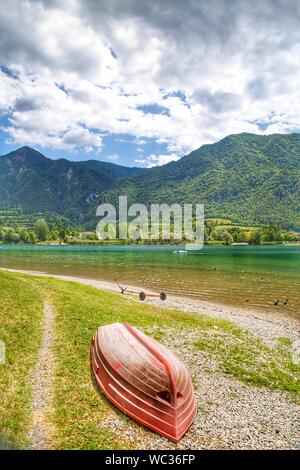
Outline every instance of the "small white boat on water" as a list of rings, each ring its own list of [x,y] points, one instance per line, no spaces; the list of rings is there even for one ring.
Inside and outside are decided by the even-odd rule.
[[[174,253],[172,254],[181,255],[185,255],[189,252],[186,250],[176,250],[172,252]]]

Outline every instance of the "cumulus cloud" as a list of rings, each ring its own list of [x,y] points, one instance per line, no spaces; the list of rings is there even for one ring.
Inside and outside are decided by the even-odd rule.
[[[247,0],[213,0],[209,2],[172,0],[131,1],[115,0],[2,0],[0,8],[0,110],[7,122],[2,128],[12,142],[73,150],[84,148],[88,151],[103,149],[103,136],[129,135],[135,138],[137,147],[151,140],[166,147],[168,154],[152,154],[136,163],[143,165],[162,164],[200,146],[217,140],[228,134],[245,131],[262,133],[289,132],[300,129],[300,5],[298,0],[263,0],[254,3]]]
[[[102,138],[98,135],[91,133],[88,129],[82,128],[74,128],[76,129],[71,129],[64,134],[62,138],[62,143],[75,148],[83,146],[90,150],[91,148],[95,147],[99,149],[102,147]]]
[[[118,158],[120,158],[118,154],[113,154],[108,156],[105,158],[111,161],[116,161],[120,159]]]
[[[160,166],[170,162],[179,160],[179,156],[175,154],[170,154],[162,155],[150,154],[150,155],[144,158],[139,159],[135,159],[135,163],[139,165],[144,167],[149,168],[156,166]]]

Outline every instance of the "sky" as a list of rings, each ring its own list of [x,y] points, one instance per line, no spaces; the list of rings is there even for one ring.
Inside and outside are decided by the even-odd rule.
[[[150,0],[0,0],[0,155],[24,145],[32,146],[51,158],[67,158],[73,160],[98,159],[128,166],[150,167],[178,159],[204,144],[215,142],[230,134],[244,132],[263,134],[300,132],[300,0]]]

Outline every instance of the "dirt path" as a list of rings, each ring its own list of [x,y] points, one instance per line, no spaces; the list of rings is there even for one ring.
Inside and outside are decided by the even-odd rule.
[[[112,406],[100,426],[110,431],[121,439],[125,438],[133,448],[142,449],[269,449],[300,449],[300,423],[299,404],[288,392],[276,391],[263,387],[256,387],[242,382],[223,373],[220,369],[217,362],[202,351],[195,350],[194,344],[198,337],[193,331],[180,336],[177,329],[165,328],[163,332],[163,343],[178,355],[188,367],[192,374],[199,410],[193,426],[177,447],[165,439],[142,428],[133,422],[128,423],[128,418]],[[30,434],[33,449],[51,449],[51,438],[54,434],[49,416],[52,409],[52,381],[54,360],[52,347],[55,311],[46,299],[44,306],[43,338],[37,365],[33,372],[32,424]],[[270,342],[278,336],[295,337],[299,332],[299,322],[278,316],[270,318],[267,314],[236,309],[220,305],[215,305],[171,296],[165,303],[155,299],[146,301],[163,308],[168,307],[181,309],[187,311],[199,312],[221,318],[226,318],[259,334],[261,338]],[[111,282],[15,270],[23,273],[51,277],[68,281],[74,281],[97,288],[117,292],[118,288]]]
[[[32,375],[32,421],[29,436],[32,443],[32,449],[37,450],[46,450],[51,448],[51,441],[52,427],[49,420],[49,415],[52,408],[52,383],[53,359],[52,346],[54,322],[54,311],[49,302],[45,299],[44,304],[43,335],[42,344],[39,351],[38,360]]]

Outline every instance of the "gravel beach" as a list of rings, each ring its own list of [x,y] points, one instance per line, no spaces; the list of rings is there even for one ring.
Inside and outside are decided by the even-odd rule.
[[[238,307],[181,297],[167,295],[167,300],[163,302],[158,298],[146,298],[145,302],[163,308],[172,308],[184,311],[205,314],[218,318],[229,320],[239,326],[250,330],[257,334],[266,344],[272,345],[278,337],[285,337],[294,340],[300,339],[300,311],[299,314],[299,320],[278,314],[275,310],[266,312],[262,310],[243,307]],[[50,277],[62,280],[76,282],[86,285],[105,290],[120,293],[120,289],[114,282],[63,275],[57,275],[41,272],[0,268],[0,270],[46,277]],[[128,290],[140,291],[144,291],[148,293],[154,292],[142,286],[127,285]],[[136,296],[131,295],[132,300],[140,302]]]
[[[192,375],[198,406],[198,412],[195,420],[189,431],[177,445],[135,423],[114,407],[109,407],[109,411],[99,425],[112,431],[128,443],[128,447],[134,449],[300,449],[300,400],[290,393],[257,386],[249,385],[222,372],[217,363],[207,352],[194,348],[198,333],[190,330],[181,336],[176,329],[153,326],[146,332],[155,334],[158,328],[162,334],[162,342],[174,352],[186,364]],[[271,348],[277,344],[277,339],[282,337],[294,340],[299,338],[300,323],[295,319],[281,316],[275,313],[239,308],[172,296],[163,302],[156,298],[147,298],[145,302],[164,308],[172,308],[183,311],[196,312],[231,321],[237,325],[251,331]],[[10,269],[10,271],[71,281],[109,291],[119,292],[119,288],[112,282],[58,275],[50,275],[46,273],[23,271]],[[145,290],[142,286],[128,286],[128,289]],[[136,296],[132,296],[133,301],[140,302]]]
[[[198,412],[195,420],[189,431],[177,445],[138,425],[134,421],[130,421],[131,426],[128,426],[128,418],[114,408],[101,425],[109,428],[130,442],[134,448],[155,450],[160,449],[241,449],[300,449],[300,403],[291,399],[290,394],[283,392],[272,391],[266,388],[246,385],[221,373],[216,363],[201,351],[197,353],[192,346],[197,337],[192,333],[178,336],[178,331],[170,329],[165,329],[163,343],[179,356],[191,372],[198,406]]]

